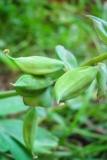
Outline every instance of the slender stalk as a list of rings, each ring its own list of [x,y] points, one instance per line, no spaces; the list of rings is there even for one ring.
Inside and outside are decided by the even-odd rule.
[[[8,91],[0,92],[0,98],[3,98],[10,97],[18,95],[18,93],[14,90],[10,90],[12,91]]]
[[[107,60],[107,53],[105,53],[92,59],[81,65],[82,66],[86,66],[95,65],[97,63],[102,61]]]

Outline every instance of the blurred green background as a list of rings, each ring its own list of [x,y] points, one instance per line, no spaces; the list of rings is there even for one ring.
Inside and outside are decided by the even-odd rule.
[[[3,79],[4,75],[5,77],[4,81],[8,82],[5,76],[4,73],[11,75],[12,79],[14,78],[13,72],[16,68],[2,53],[5,48],[9,49],[11,53],[10,54],[14,57],[39,55],[44,56],[55,57],[55,46],[59,44],[63,45],[63,46],[69,50],[75,55],[78,60],[80,64],[93,57],[99,54],[101,54],[107,51],[107,47],[98,37],[94,29],[92,22],[86,15],[90,14],[101,18],[107,20],[107,1],[96,0],[92,1],[88,0],[46,0],[41,1],[39,0],[1,0],[0,3],[0,63],[0,78]],[[1,89],[5,89],[6,86],[0,85]],[[8,85],[6,89],[10,89]],[[9,75],[9,79],[11,79]]]
[[[103,0],[35,0],[0,0],[0,91],[13,89],[9,83],[14,83],[17,79],[21,73],[11,61],[3,54],[3,50],[7,47],[10,51],[10,55],[14,57],[29,56],[39,55],[40,56],[46,56],[50,57],[55,58],[55,46],[60,44],[73,53],[77,59],[79,64],[80,65],[93,57],[107,52],[107,45],[102,42],[99,38],[95,30],[92,21],[85,15],[93,15],[103,19],[107,21],[107,1]],[[70,101],[66,105],[69,107],[64,107],[50,111],[47,115],[40,123],[43,128],[47,128],[52,133],[59,138],[59,144],[55,151],[48,155],[49,154],[40,155],[40,160],[106,160],[107,158],[107,100],[102,98],[102,102],[99,105],[96,101],[96,90],[93,89],[95,85],[92,85],[88,91],[82,95]],[[5,98],[4,101],[0,100],[1,113],[0,115],[3,119],[8,118],[23,119],[23,113],[27,108],[18,102],[21,108],[14,110],[12,102],[14,101],[14,105],[17,109],[16,99],[10,100]],[[72,132],[69,136],[66,134],[66,130],[70,130]],[[41,114],[46,114],[44,110],[40,110]],[[3,110],[4,105],[7,105],[7,109]],[[1,156],[1,160],[8,160],[3,158],[3,156]]]

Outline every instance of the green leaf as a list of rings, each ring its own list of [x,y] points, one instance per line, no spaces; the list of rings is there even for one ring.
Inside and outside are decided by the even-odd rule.
[[[8,138],[6,134],[2,132],[0,132],[0,150],[1,152],[5,152],[9,151],[9,147],[10,149],[9,144],[6,139],[7,138]]]
[[[49,119],[51,119],[59,124],[60,124],[61,128],[62,126],[63,134],[65,134],[67,130],[67,128],[65,120],[61,115],[57,113],[52,111],[48,111],[48,115]]]
[[[98,91],[97,96],[98,102],[100,98],[105,95],[106,91],[106,87],[107,75],[107,68],[105,64],[103,63],[99,63],[99,71],[97,75]]]
[[[34,142],[34,150],[33,148],[34,153],[50,153],[50,150],[57,146],[58,144],[58,138],[52,134],[48,131],[40,127],[38,127],[38,128],[35,141]],[[0,123],[0,130],[3,132],[7,133],[7,135],[9,135],[19,142],[24,146],[25,146],[25,144],[23,140],[22,130],[23,124],[24,123],[20,120],[1,120]],[[10,147],[10,144],[9,145]]]
[[[13,96],[15,97],[12,97],[0,99],[0,116],[3,116],[11,114],[15,114],[20,112],[25,111],[29,108],[23,104],[23,102],[22,97],[18,96]]]
[[[88,17],[92,19],[94,24],[94,26],[99,36],[103,41],[103,42],[107,43],[107,22],[99,18],[94,16],[88,15]]]
[[[7,139],[8,144],[9,142],[10,147],[10,151],[15,159],[16,160],[23,160],[21,159],[26,160],[33,160],[33,158],[29,152],[20,144],[16,141],[14,140],[10,137]]]
[[[33,159],[30,153],[29,154],[25,147],[23,146],[19,143],[9,136],[8,132],[5,131],[8,131],[8,128],[6,130],[6,126],[7,127],[11,126],[11,123],[8,123],[7,121],[4,121],[4,123],[3,122],[2,120],[2,124],[5,125],[3,124],[7,124],[5,122],[10,125],[8,125],[2,126],[1,125],[0,123],[0,129],[2,130],[2,134],[0,131],[1,135],[0,133],[0,139],[2,138],[1,142],[3,139],[4,143],[5,144],[1,144],[0,142],[0,148],[2,145],[2,148],[3,146],[2,151],[4,150],[5,151],[9,150],[12,154],[15,159],[16,160],[20,160],[24,159],[29,160],[33,160]],[[14,130],[14,131],[13,135],[14,135],[16,131],[16,135],[15,136],[19,135],[18,134],[17,132],[18,130],[19,129],[15,130],[17,127],[18,126],[13,126]],[[12,132],[13,130],[11,130],[11,134]],[[13,122],[15,122],[14,119]],[[3,127],[5,128],[1,128]],[[7,146],[4,146],[5,145]]]
[[[63,61],[64,62],[66,67],[70,70],[77,67],[78,66],[77,61],[74,55],[63,47],[64,46],[59,45],[55,47],[56,53],[56,55],[58,59]]]
[[[45,108],[43,107],[36,107],[38,114],[38,118],[43,118],[47,116],[47,112]]]
[[[8,157],[3,155],[0,155],[0,160],[13,160],[13,157],[11,158]]]
[[[55,148],[56,146],[57,148],[58,142],[58,138],[52,134],[48,131],[40,127],[38,127],[38,129],[36,139],[34,143],[34,146],[33,151],[35,154],[38,153],[50,153],[51,151],[50,150]]]
[[[0,129],[1,131],[6,133],[18,141],[23,145],[25,145],[23,138],[22,133],[23,122],[20,120],[16,120],[9,119],[5,120],[1,120],[0,123]]]
[[[30,106],[35,107],[36,106],[47,107],[51,107],[52,106],[53,96],[53,92],[52,94],[53,91],[51,87],[48,88],[42,93],[34,97],[23,97],[24,104]]]

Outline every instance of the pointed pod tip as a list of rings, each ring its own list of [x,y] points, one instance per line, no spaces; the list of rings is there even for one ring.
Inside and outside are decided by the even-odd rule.
[[[10,85],[15,86],[13,83],[10,83]]]
[[[91,15],[86,15],[84,16],[89,17]]]

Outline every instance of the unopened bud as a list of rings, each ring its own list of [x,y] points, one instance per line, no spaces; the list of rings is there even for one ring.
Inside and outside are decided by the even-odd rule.
[[[6,49],[2,52],[5,54],[9,54],[10,52],[10,50],[8,49]]]

